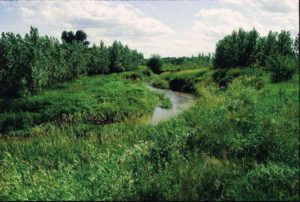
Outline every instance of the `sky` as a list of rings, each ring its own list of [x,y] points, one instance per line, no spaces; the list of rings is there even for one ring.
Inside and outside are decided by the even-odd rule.
[[[41,35],[49,35],[60,39],[62,30],[75,31],[80,29],[86,32],[91,43],[99,44],[102,39],[106,45],[111,45],[114,40],[118,40],[132,48],[136,49],[148,57],[153,54],[159,54],[163,57],[198,55],[200,53],[206,54],[215,51],[216,42],[240,27],[248,31],[254,28],[264,37],[270,30],[274,31],[289,30],[294,38],[299,31],[299,0],[210,0],[188,1],[86,1],[0,1],[0,32],[13,32],[23,35],[29,32],[30,26],[37,27]]]

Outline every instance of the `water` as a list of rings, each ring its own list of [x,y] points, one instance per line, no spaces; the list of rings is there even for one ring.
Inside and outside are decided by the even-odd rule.
[[[189,103],[190,105],[194,99],[195,101],[195,96],[186,93],[171,91],[173,90],[164,90],[153,87],[149,85],[148,84],[148,88],[154,91],[166,93],[167,98],[168,96],[172,103],[172,108],[170,109],[165,109],[158,106],[156,107],[150,120],[149,121],[150,124],[153,124],[161,122],[173,117],[177,116],[178,114],[182,112],[189,107]]]

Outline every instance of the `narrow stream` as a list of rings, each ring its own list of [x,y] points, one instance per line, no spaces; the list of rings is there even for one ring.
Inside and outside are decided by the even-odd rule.
[[[170,118],[174,117],[188,108],[190,104],[194,101],[196,97],[193,95],[185,93],[168,90],[159,89],[149,85],[147,85],[149,89],[155,91],[165,93],[167,97],[171,100],[172,104],[172,108],[170,109],[165,109],[158,106],[155,109],[151,118],[148,123],[151,124],[155,124],[166,120]]]

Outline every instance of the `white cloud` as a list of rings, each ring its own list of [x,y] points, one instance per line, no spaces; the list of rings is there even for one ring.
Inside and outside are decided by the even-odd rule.
[[[204,1],[200,4],[206,5],[201,7],[189,18],[179,22],[175,22],[168,24],[156,13],[156,9],[164,10],[163,3],[156,7],[152,2],[145,2],[144,8],[149,10],[145,13],[133,6],[128,2],[79,1],[67,1],[65,2],[53,1],[0,2],[0,14],[5,23],[0,24],[1,31],[11,31],[19,33],[24,33],[28,31],[30,25],[38,27],[42,35],[46,34],[60,38],[62,30],[74,30],[82,29],[88,34],[88,38],[91,42],[98,43],[102,40],[107,44],[111,44],[115,40],[119,40],[133,48],[135,48],[144,53],[145,57],[157,52],[163,56],[179,56],[197,54],[200,52],[209,53],[214,51],[216,42],[239,27],[249,30],[255,27],[262,35],[266,35],[269,30],[278,31],[283,29],[291,31],[293,37],[297,34],[299,29],[298,10],[298,1],[290,0],[224,0],[222,1]],[[171,13],[167,13],[167,15],[173,15],[186,16],[184,10],[178,7],[178,11]],[[183,30],[182,23],[188,21],[192,23]],[[4,8],[6,14],[11,12],[11,16],[1,15],[1,8]],[[198,4],[194,2],[183,2],[192,6]],[[149,12],[154,14],[150,16]]]
[[[299,6],[299,2],[296,0],[260,0],[258,3],[263,10],[271,12],[286,13],[288,12],[297,10],[298,6]]]
[[[197,41],[201,52],[213,51],[218,40],[222,39],[226,35],[230,34],[234,30],[236,30],[240,27],[246,30],[250,30],[254,28],[262,35],[266,35],[270,30],[279,32],[282,30],[287,30],[291,32],[293,37],[299,32],[299,27],[298,8],[297,1],[273,0],[256,1],[254,0],[245,1],[233,0],[226,0],[222,2],[223,7],[201,9],[196,15],[196,20],[194,21],[192,30],[189,35],[190,41]]]
[[[43,21],[48,24],[54,24],[71,29],[83,29],[88,28],[98,29],[105,28],[112,31],[114,35],[157,35],[171,33],[172,31],[169,27],[163,24],[159,21],[145,16],[138,10],[131,7],[125,4],[121,4],[113,5],[107,2],[89,1],[82,2],[76,1],[70,2],[48,2],[36,5],[36,2],[22,4],[20,10],[24,21],[34,24]],[[27,11],[33,7],[36,10],[35,17],[31,13],[29,16]]]
[[[198,17],[196,21],[194,22],[193,31],[196,33],[202,34],[208,38],[217,38],[219,39],[226,34],[230,33],[233,29],[236,29],[240,27],[248,28],[248,25],[244,23],[245,21],[244,16],[240,13],[236,11],[234,11],[230,9],[223,8],[217,9],[213,8],[211,9],[203,9],[199,11],[196,15]]]
[[[98,43],[103,38],[113,38],[118,39],[126,37],[129,38],[136,38],[146,36],[159,36],[173,33],[173,30],[158,20],[146,16],[139,10],[127,4],[114,4],[109,2],[89,1],[79,2],[81,1],[55,2],[47,1],[42,3],[38,2],[17,2],[1,3],[8,6],[11,11],[20,15],[20,22],[23,28],[28,32],[29,26],[33,26],[38,27],[42,34],[53,35],[56,37],[60,38],[60,35],[63,30],[72,30],[83,29],[87,32],[89,40],[92,42]]]

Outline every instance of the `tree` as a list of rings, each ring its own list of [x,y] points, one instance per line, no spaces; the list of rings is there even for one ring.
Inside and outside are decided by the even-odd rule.
[[[63,42],[67,43],[71,43],[75,41],[83,43],[86,47],[87,46],[89,45],[89,41],[87,41],[87,35],[83,30],[79,30],[75,32],[77,33],[75,35],[73,31],[66,32],[68,31],[63,31],[62,34],[61,38]]]
[[[242,66],[248,66],[254,63],[256,59],[257,49],[257,44],[259,36],[258,32],[253,28],[254,29],[247,33],[247,35],[245,47],[242,47],[246,50],[241,53],[241,54],[245,55],[245,61],[239,61],[239,64]]]
[[[108,67],[109,63],[109,55],[107,47],[104,44],[102,40],[100,43],[100,46],[96,46],[95,43],[88,51],[88,59],[89,57],[88,66],[88,74],[91,74],[108,73],[109,71]]]
[[[103,73],[108,73],[109,71],[109,51],[107,47],[105,46],[103,41],[101,41],[100,44],[100,68],[101,68],[100,72]]]
[[[121,72],[125,70],[123,65],[122,64],[122,51],[123,47],[121,43],[121,42],[114,41],[112,45],[109,49],[109,54],[110,62],[109,69],[110,67],[110,72]]]
[[[229,35],[225,36],[222,40],[218,41],[216,48],[214,62],[214,67],[219,68],[227,68],[240,66],[242,67],[249,66],[257,61],[261,66],[265,66],[268,58],[272,56],[278,55],[289,56],[293,56],[295,52],[293,49],[293,41],[291,37],[290,32],[286,31],[281,31],[279,34],[275,32],[270,31],[267,37],[259,37],[259,33],[254,29],[248,32],[246,32],[240,28],[238,32],[234,31]]]
[[[292,44],[293,46],[293,41],[291,37],[291,35],[289,31],[286,31],[282,30],[278,35],[278,40],[277,44],[278,48],[278,54],[284,55],[291,56],[293,55],[293,51]]]
[[[266,64],[266,60],[267,60],[269,56],[273,56],[277,54],[278,52],[278,48],[277,39],[278,33],[276,32],[269,31],[267,37],[263,37],[259,38],[258,43],[257,52],[256,57],[258,61],[261,66],[265,66]]]
[[[89,41],[87,41],[87,34],[82,30],[78,30],[75,35],[76,37],[76,41],[81,42],[85,45],[87,46],[89,45]]]
[[[277,55],[273,56],[270,56],[267,61],[266,63],[267,68],[271,73],[271,77],[273,82],[278,82],[290,80],[295,72],[296,68],[295,67],[296,65],[293,58],[290,57],[292,56],[282,55]]]
[[[150,59],[148,60],[147,65],[154,73],[159,74],[162,72],[162,61],[160,56],[158,55],[152,55]]]
[[[298,32],[298,34],[295,38],[293,46],[294,52],[297,58],[299,59],[299,41],[300,43],[299,39],[300,41],[299,37],[300,35]]]
[[[70,43],[71,43],[76,40],[76,36],[74,35],[73,31],[68,31],[70,32],[64,31],[63,30],[61,38],[63,42]]]

